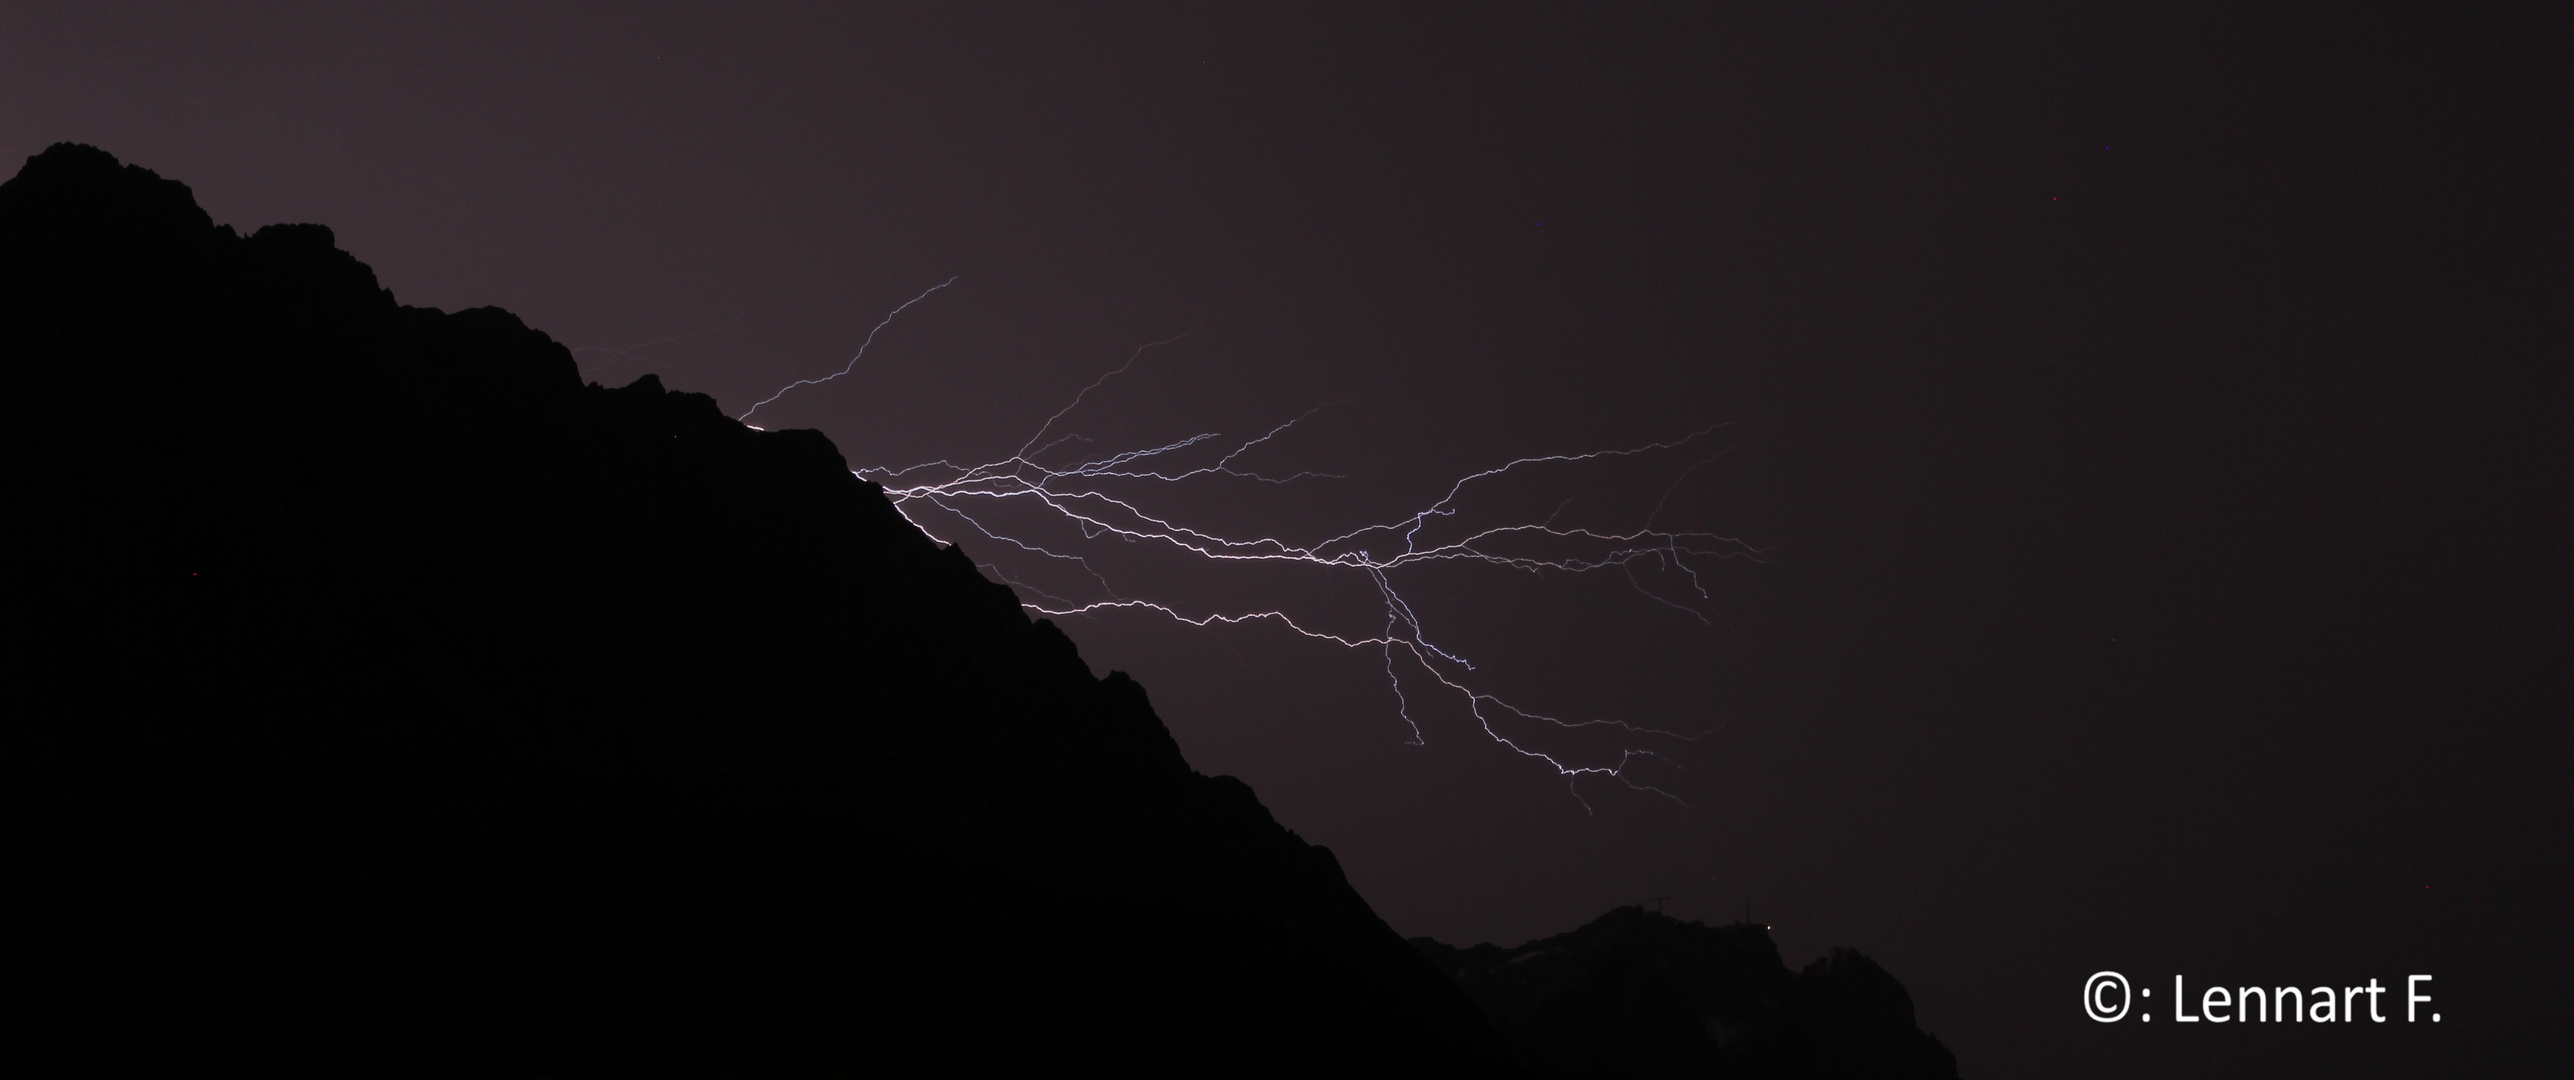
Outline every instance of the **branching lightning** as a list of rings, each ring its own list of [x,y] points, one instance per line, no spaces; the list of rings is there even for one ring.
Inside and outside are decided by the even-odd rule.
[[[1148,351],[1177,341],[1183,334],[1140,346],[1120,366],[1095,378],[1005,458],[974,464],[934,461],[901,468],[862,467],[854,474],[879,484],[906,518],[940,543],[949,542],[919,510],[933,507],[995,543],[1076,568],[1098,588],[1094,599],[1060,597],[985,567],[1019,590],[1028,611],[1057,618],[1134,609],[1200,628],[1271,622],[1305,638],[1381,654],[1388,685],[1414,746],[1429,741],[1414,714],[1416,683],[1461,701],[1487,738],[1553,770],[1587,809],[1578,784],[1585,777],[1601,777],[1678,802],[1680,797],[1630,774],[1637,761],[1679,762],[1646,746],[1620,747],[1615,759],[1581,763],[1497,728],[1496,724],[1613,729],[1623,738],[1688,742],[1705,737],[1606,719],[1574,720],[1522,708],[1474,685],[1475,663],[1434,641],[1413,604],[1395,585],[1398,573],[1435,564],[1478,564],[1533,573],[1619,570],[1646,596],[1706,621],[1709,595],[1695,560],[1760,557],[1760,551],[1734,538],[1654,528],[1674,489],[1711,457],[1701,459],[1677,476],[1639,528],[1617,532],[1557,525],[1563,505],[1543,519],[1463,528],[1460,503],[1470,487],[1537,465],[1571,465],[1674,451],[1702,442],[1715,428],[1632,448],[1521,457],[1459,478],[1435,501],[1406,516],[1304,543],[1269,535],[1226,535],[1182,523],[1117,490],[1161,488],[1213,476],[1275,484],[1334,477],[1310,470],[1275,476],[1236,466],[1246,454],[1278,439],[1313,414],[1312,410],[1235,444],[1210,431],[1151,448],[1064,457],[1059,451],[1089,439],[1050,433],[1105,383],[1132,370]],[[1123,592],[1080,551],[992,521],[1004,506],[1088,544],[1109,541],[1154,547],[1211,564],[1299,564],[1359,576],[1381,605],[1382,620],[1362,628],[1326,626],[1282,608],[1241,611],[1196,611]],[[1647,588],[1632,573],[1636,563],[1649,563],[1686,581],[1687,596],[1667,596]],[[956,280],[952,278],[895,309],[869,334],[869,343],[902,311]],[[834,375],[793,383],[770,397],[849,374],[858,357]],[[1199,458],[1229,445],[1211,464],[1181,466],[1184,450]]]
[[[780,389],[769,397],[753,405],[736,419],[747,424],[749,419],[758,409],[779,399],[789,392],[800,387],[827,383],[849,374],[863,357],[879,333],[905,310],[936,292],[954,284],[957,278],[953,277],[932,287],[892,310],[866,337],[858,350],[840,371],[820,378],[795,381]]]

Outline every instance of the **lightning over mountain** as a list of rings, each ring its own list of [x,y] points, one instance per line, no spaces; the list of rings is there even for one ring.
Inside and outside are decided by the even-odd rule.
[[[1012,451],[989,461],[858,467],[853,473],[879,485],[909,521],[944,544],[970,534],[1046,565],[1079,572],[1046,588],[991,561],[983,568],[1018,589],[1029,612],[1058,617],[1141,612],[1202,629],[1271,622],[1307,639],[1379,654],[1394,707],[1414,746],[1430,742],[1415,711],[1415,693],[1445,694],[1463,706],[1482,735],[1560,776],[1587,809],[1578,784],[1587,776],[1676,801],[1680,796],[1639,777],[1634,768],[1649,761],[1676,768],[1679,763],[1655,747],[1701,739],[1711,731],[1680,732],[1611,719],[1573,719],[1513,702],[1480,686],[1472,659],[1435,641],[1426,617],[1399,582],[1409,572],[1439,564],[1474,565],[1537,574],[1623,572],[1641,595],[1705,621],[1711,596],[1700,573],[1708,559],[1760,559],[1761,550],[1734,537],[1653,527],[1671,493],[1710,457],[1681,468],[1652,511],[1635,527],[1611,530],[1557,525],[1555,513],[1533,521],[1469,508],[1471,490],[1541,466],[1578,467],[1679,452],[1700,445],[1717,430],[1713,425],[1660,441],[1616,449],[1523,456],[1458,477],[1434,498],[1401,516],[1328,535],[1304,538],[1287,522],[1247,534],[1196,525],[1156,505],[1155,495],[1194,482],[1225,480],[1281,485],[1341,478],[1318,470],[1264,471],[1239,464],[1247,455],[1276,445],[1317,410],[1308,410],[1247,439],[1205,431],[1155,446],[1076,452],[1094,440],[1058,428],[1107,382],[1132,373],[1148,352],[1188,336],[1184,333],[1140,345],[1120,365],[1091,380]],[[1211,567],[1303,566],[1352,577],[1375,601],[1365,622],[1283,598],[1242,608],[1183,602],[1113,577],[1091,558],[1103,544],[1139,547]],[[1550,746],[1545,732],[1606,728],[1624,742],[1586,752]],[[1633,575],[1640,564],[1676,579],[1678,590],[1651,590]],[[869,334],[868,343],[907,308],[957,280],[952,277],[895,308]],[[790,390],[848,375],[865,348],[835,375],[791,383],[760,403],[765,405]]]

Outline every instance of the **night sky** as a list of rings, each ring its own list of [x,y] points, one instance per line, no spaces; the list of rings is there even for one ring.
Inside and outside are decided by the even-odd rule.
[[[1516,473],[1470,491],[1467,520],[1738,537],[1761,557],[1694,560],[1707,597],[1659,562],[1580,575],[1450,563],[1394,573],[1431,639],[1476,663],[1475,685],[1531,710],[1704,735],[1695,739],[1536,731],[1538,744],[1584,765],[1651,748],[1627,775],[1674,797],[1563,778],[1485,737],[1458,702],[1406,674],[1417,746],[1377,653],[1307,641],[1268,624],[1200,630],[1132,610],[1059,618],[1095,669],[1134,673],[1198,770],[1242,776],[1286,825],[1337,853],[1357,888],[1400,933],[1515,945],[1657,897],[1674,916],[1771,924],[1791,965],[1848,944],[1883,961],[1970,1076],[2501,1075],[2564,1021],[2573,815],[2567,794],[2566,161],[2563,18],[2148,5],[2122,12],[1790,5],[1769,11],[1353,6],[738,10],[732,5],[143,6],[9,4],[0,14],[0,159],[76,140],[187,183],[219,223],[323,222],[407,304],[505,307],[574,349],[589,378],[616,386],[648,372],[739,413],[791,382],[838,372],[891,309],[954,277],[886,327],[847,376],[764,405],[754,423],[822,429],[856,466],[1004,459],[1103,372],[1137,361],[1054,423],[1060,462],[1217,432],[1225,449],[1305,417],[1235,463],[1294,483],[1219,478],[1124,488],[1195,528],[1308,543],[1429,507],[1461,476],[1522,457],[1641,447],[1715,428],[1678,449]],[[2433,973],[2444,1024],[2306,1028],[2093,1024],[2079,1010],[2082,979],[2107,968],[2144,980],[2321,985]],[[1120,592],[1199,614],[1280,608],[1361,635],[1382,627],[1377,588],[1358,571],[1215,565],[1105,539],[1083,549]],[[1079,603],[1096,581],[914,503],[917,520],[1011,580]],[[1005,510],[989,527],[1083,546]]]

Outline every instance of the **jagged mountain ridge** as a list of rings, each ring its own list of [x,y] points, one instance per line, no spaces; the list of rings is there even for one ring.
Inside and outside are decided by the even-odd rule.
[[[1331,854],[1281,827],[1239,780],[1194,773],[1132,679],[1094,676],[1064,634],[910,524],[815,431],[756,432],[648,375],[621,389],[583,384],[566,349],[497,308],[448,313],[402,306],[321,226],[217,227],[182,186],[86,146],[56,145],[0,187],[0,355],[16,404],[6,425],[23,690],[4,785],[22,914],[11,950],[28,1035],[0,1056],[24,1075],[827,1075],[1088,1068],[1218,1075],[1954,1076],[1946,1051],[1915,1029],[1902,987],[1854,953],[1790,978],[1770,942],[1633,928],[1635,911],[1515,951],[1402,942],[1350,887]]]
[[[583,384],[566,349],[497,308],[448,313],[400,306],[321,226],[216,227],[181,184],[67,143],[39,155],[0,189],[0,337],[16,399],[10,439],[29,671],[10,798],[35,912],[20,973],[43,1003],[15,1055],[41,1073],[835,1074],[892,1070],[983,1071],[1081,1062],[1235,1075],[1508,1069],[1473,1008],[1374,915],[1326,852],[1279,826],[1240,781],[1192,772],[1133,680],[1093,675],[1064,635],[909,524],[814,431],[755,432],[648,376],[621,390]]]
[[[1578,1078],[1708,1077],[1713,1076],[1956,1080],[1955,1057],[1933,1037],[1917,1029],[1911,997],[1880,965],[1854,950],[1839,947],[1795,975],[1785,966],[1766,927],[1745,923],[1716,927],[1678,920],[1634,906],[1615,910],[1576,930],[1506,949],[1489,943],[1464,949],[1417,937],[1411,943],[1475,999],[1522,1063],[1545,1075]]]

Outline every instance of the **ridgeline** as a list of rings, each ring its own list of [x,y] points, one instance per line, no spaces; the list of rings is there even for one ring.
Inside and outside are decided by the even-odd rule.
[[[402,306],[320,226],[217,227],[181,185],[87,147],[58,144],[0,187],[0,342],[15,403],[8,425],[20,684],[7,777],[17,909],[15,1075],[797,1076],[1093,1070],[1190,1075],[1520,1075],[1553,1057],[1392,931],[1349,886],[1332,855],[1279,826],[1241,781],[1194,773],[1132,679],[1094,676],[1064,634],[911,525],[815,431],[756,432],[648,376],[620,389],[584,384],[564,347],[493,307],[450,313]],[[1782,1075],[1857,1075],[1807,1053]]]

